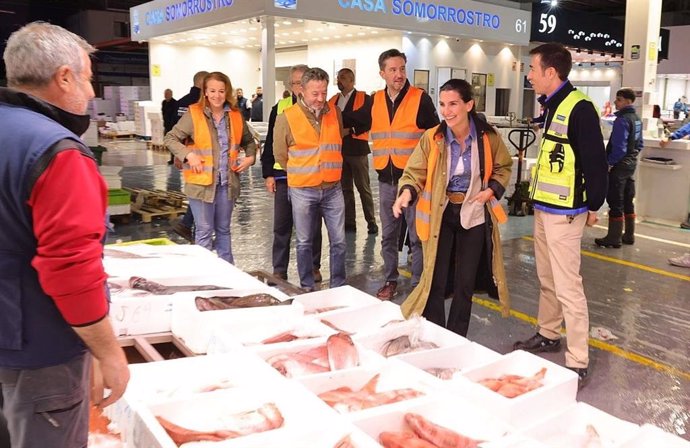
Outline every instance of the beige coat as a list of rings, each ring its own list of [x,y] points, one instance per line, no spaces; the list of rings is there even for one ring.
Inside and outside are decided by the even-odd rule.
[[[445,138],[434,141],[440,154],[435,170],[435,184],[432,190],[430,229],[430,236],[427,242],[422,242],[423,250],[423,272],[419,283],[402,304],[403,314],[407,317],[416,314],[422,315],[431,287],[437,254],[438,241],[443,213],[447,204],[446,189],[448,182],[447,169],[448,152]],[[510,308],[510,300],[506,283],[500,236],[498,223],[487,202],[486,215],[487,236],[491,235],[487,242],[492,248],[492,254],[484,254],[490,257],[491,270],[479,266],[475,289],[492,291],[498,294],[503,316],[508,317]],[[419,195],[424,188],[426,183],[428,158],[430,151],[429,140],[427,134],[436,130],[433,128],[425,132],[410,158],[399,182],[399,189],[411,185]],[[497,134],[488,133],[493,159],[493,172],[490,178],[490,184],[494,181],[501,185],[496,188],[504,190],[508,185],[512,168],[512,160],[502,139]],[[480,130],[477,129],[480,159],[483,165],[483,144]],[[480,161],[473,158],[472,165]],[[483,166],[479,166],[483,173]]]
[[[213,156],[213,184],[207,186],[185,183],[184,192],[188,197],[210,203],[214,202],[218,174],[220,154],[220,147],[217,130],[212,120],[210,109],[206,108],[204,113],[211,137]],[[172,129],[165,135],[164,142],[168,150],[177,158],[184,161],[186,157],[191,151],[183,143],[189,138],[193,139],[194,128],[191,113],[187,111]],[[256,144],[246,123],[244,122],[240,146],[244,150],[247,157],[256,156]],[[231,170],[228,163],[228,200],[235,200],[239,197],[240,189],[239,174]],[[236,132],[232,128],[230,132]]]

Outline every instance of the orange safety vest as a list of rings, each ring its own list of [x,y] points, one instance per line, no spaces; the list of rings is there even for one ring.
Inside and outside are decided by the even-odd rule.
[[[288,186],[298,188],[319,186],[324,182],[336,182],[341,179],[343,158],[341,153],[342,141],[336,110],[332,108],[322,117],[320,135],[318,135],[299,105],[293,105],[284,111],[295,144],[288,147],[287,178]]]
[[[365,99],[365,92],[355,91],[355,96],[353,106],[353,111],[360,109],[364,105]],[[359,139],[364,141],[368,141],[369,137],[369,132],[365,132],[360,134],[351,134],[351,138]],[[330,109],[331,108],[337,107],[337,101],[340,94],[336,94],[328,101]]]
[[[430,149],[427,167],[427,179],[423,190],[419,196],[416,207],[416,220],[415,222],[417,234],[421,241],[428,241],[430,233],[431,208],[435,169],[440,154],[436,141],[442,139],[441,135],[434,137],[439,126],[428,130],[428,137]],[[483,136],[484,148],[484,177],[482,183],[482,188],[486,190],[493,171],[493,157],[488,136],[485,132]],[[507,222],[507,217],[503,209],[496,198],[492,196],[491,203],[491,208],[498,222],[503,223]]]
[[[209,185],[213,184],[213,167],[214,165],[211,135],[207,119],[199,103],[191,105],[188,109],[191,115],[193,123],[193,140],[186,145],[188,149],[201,157],[203,165],[203,170],[199,173],[194,172],[187,163],[183,166],[183,176],[186,183],[201,185]],[[229,167],[234,170],[236,166],[242,137],[242,133],[244,122],[241,112],[232,109],[228,112],[229,126]]]
[[[374,96],[372,111],[372,117],[371,136],[373,144],[373,161],[375,170],[382,170],[387,166],[389,157],[397,168],[404,169],[410,156],[419,140],[423,134],[424,130],[417,127],[416,120],[423,91],[410,85],[395,114],[392,123],[390,122],[385,90],[378,91]]]

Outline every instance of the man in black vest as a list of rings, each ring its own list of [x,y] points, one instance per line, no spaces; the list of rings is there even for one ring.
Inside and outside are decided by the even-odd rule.
[[[620,248],[622,243],[627,244],[634,244],[635,218],[636,218],[633,200],[635,196],[635,172],[637,164],[637,156],[643,147],[642,128],[642,123],[633,106],[636,97],[634,91],[629,88],[624,88],[617,91],[614,103],[617,110],[612,132],[606,148],[607,158],[609,168],[607,202],[609,206],[609,214],[608,233],[604,238],[595,238],[595,242],[598,246]],[[625,223],[625,233],[623,236],[623,227]]]
[[[368,155],[370,151],[367,132],[370,127],[370,122],[365,114],[362,119],[357,116],[357,111],[366,111],[371,109],[371,97],[363,92],[359,92],[354,88],[355,82],[355,74],[350,68],[342,68],[337,75],[337,85],[341,93],[331,98],[331,103],[341,109],[344,128],[351,132],[343,138],[342,152],[343,156],[342,186],[345,203],[345,231],[356,231],[355,199],[354,194],[353,181],[359,193],[369,234],[379,233],[375,218],[374,204],[370,186]]]

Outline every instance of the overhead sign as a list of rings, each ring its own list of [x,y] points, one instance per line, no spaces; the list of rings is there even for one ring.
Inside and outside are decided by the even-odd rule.
[[[478,39],[522,45],[529,44],[530,15],[528,11],[468,0],[253,0],[156,0],[130,9],[132,33],[132,39],[139,41],[163,35],[231,22],[262,15],[297,18],[367,26],[429,34]]]
[[[623,54],[625,31],[625,24],[624,20],[589,13],[577,12],[557,7],[553,7],[549,4],[535,3],[532,8],[531,41],[540,42],[559,42],[568,47],[614,54]],[[659,59],[668,59],[669,30],[660,29]]]

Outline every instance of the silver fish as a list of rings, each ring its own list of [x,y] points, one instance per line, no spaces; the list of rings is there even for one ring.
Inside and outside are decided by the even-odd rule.
[[[246,308],[270,306],[288,305],[292,303],[292,299],[281,301],[269,294],[263,293],[259,293],[240,297],[232,296],[196,297],[195,302],[196,306],[199,311],[212,311],[230,309]]]
[[[200,291],[230,289],[229,287],[225,287],[212,285],[184,285],[168,286],[148,280],[142,277],[132,276],[129,281],[129,286],[133,289],[137,289],[150,292],[155,295],[169,295],[177,292]]]

